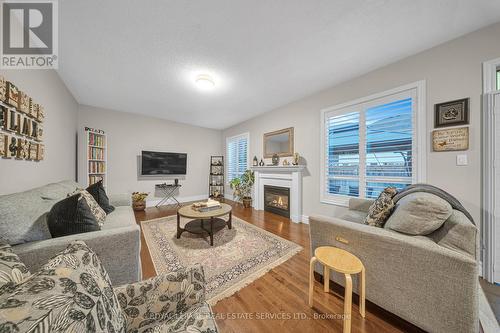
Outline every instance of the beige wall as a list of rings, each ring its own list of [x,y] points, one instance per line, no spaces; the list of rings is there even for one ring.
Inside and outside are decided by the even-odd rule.
[[[85,126],[101,129],[106,132],[108,140],[108,193],[130,193],[134,191],[154,192],[154,184],[166,182],[172,182],[174,178],[179,178],[182,186],[178,194],[181,199],[197,197],[202,195],[206,197],[208,192],[208,180],[210,156],[221,154],[221,131],[202,128],[150,117],[86,106],[79,106],[78,119],[79,134]],[[188,153],[187,174],[184,179],[180,177],[139,178],[137,160],[142,150],[146,150],[170,152]],[[85,185],[85,149],[81,149],[85,139],[79,138],[79,181]],[[151,195],[148,200],[155,199]]]
[[[478,222],[480,217],[481,180],[480,123],[482,85],[482,62],[488,60],[500,57],[500,24],[495,24],[385,67],[329,89],[224,130],[222,143],[225,144],[225,137],[245,132],[250,132],[250,158],[262,156],[262,137],[263,133],[293,126],[295,130],[295,150],[305,158],[308,172],[303,182],[303,214],[333,214],[338,207],[320,203],[319,177],[320,169],[320,110],[326,107],[332,106],[420,80],[427,80],[427,128],[425,134],[427,138],[427,182],[443,188],[458,197]],[[430,146],[430,137],[433,126],[433,104],[466,97],[470,97],[470,149],[466,152],[469,162],[467,166],[456,166],[456,152],[432,152]]]
[[[0,194],[4,194],[22,191],[49,183],[67,179],[75,179],[76,153],[76,139],[77,103],[55,71],[51,70],[1,70],[0,75],[11,81],[20,89],[24,91],[45,107],[46,115],[44,126],[45,159],[39,162],[0,158]]]

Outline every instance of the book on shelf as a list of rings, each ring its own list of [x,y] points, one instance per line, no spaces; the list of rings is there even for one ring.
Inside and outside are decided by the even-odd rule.
[[[104,173],[105,171],[105,162],[103,161],[89,161],[89,173]]]
[[[103,147],[105,144],[104,140],[104,136],[99,134],[93,133],[89,133],[89,145],[94,146]]]
[[[88,159],[99,160],[104,160],[104,150],[101,148],[93,147],[89,147],[88,150]]]
[[[90,175],[88,176],[89,178],[89,185],[95,184],[96,183],[102,180],[103,180],[103,176],[99,175]]]

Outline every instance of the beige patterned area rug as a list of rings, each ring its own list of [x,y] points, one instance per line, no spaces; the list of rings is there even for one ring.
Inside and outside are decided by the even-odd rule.
[[[207,301],[212,305],[223,298],[228,297],[301,251],[302,247],[233,216],[231,231],[226,227],[214,234],[214,247],[210,246],[209,237],[201,236],[184,232],[180,239],[176,239],[176,215],[142,222],[143,233],[157,273],[159,274],[176,270],[199,262],[203,267],[207,283]],[[181,219],[181,227],[190,220]]]

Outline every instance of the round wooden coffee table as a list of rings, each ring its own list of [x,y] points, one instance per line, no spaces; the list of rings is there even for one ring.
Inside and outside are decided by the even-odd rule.
[[[352,295],[352,279],[351,274],[360,274],[359,285],[359,311],[362,317],[365,318],[365,268],[359,258],[352,254],[342,249],[329,246],[323,246],[315,249],[314,254],[310,261],[309,297],[309,306],[313,307],[314,269],[316,262],[322,263],[324,270],[324,292],[329,292],[330,269],[345,275],[344,313],[343,333],[349,333],[351,330],[351,317]]]
[[[184,206],[178,209],[177,214],[177,239],[179,239],[182,233],[185,231],[196,234],[204,234],[208,233],[210,237],[210,245],[213,246],[213,237],[214,233],[222,229],[227,225],[230,230],[232,227],[232,206],[221,202],[221,208],[205,212],[200,212],[193,209],[191,205]],[[185,225],[182,229],[180,223],[181,216],[192,220]],[[228,219],[226,222],[222,217],[228,214]]]

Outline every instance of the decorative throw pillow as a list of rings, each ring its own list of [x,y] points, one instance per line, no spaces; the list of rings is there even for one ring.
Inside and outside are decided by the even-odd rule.
[[[47,224],[52,237],[59,237],[68,235],[100,230],[99,225],[89,206],[81,193],[80,193],[61,200],[54,205],[47,216]]]
[[[16,285],[22,282],[31,275],[25,264],[21,262],[19,258],[12,250],[11,246],[0,242],[0,296],[4,292]]]
[[[91,194],[87,191],[83,189],[77,189],[72,193],[68,194],[68,196],[76,195],[77,194],[81,194],[87,203],[92,213],[95,217],[100,227],[102,227],[106,218],[106,213],[99,205]]]
[[[398,201],[395,211],[387,221],[385,228],[391,229],[403,233],[413,235],[426,235],[438,229],[449,218],[453,211],[453,209],[447,201],[431,193],[420,192],[416,192],[407,195]]]
[[[83,241],[75,241],[65,250],[52,259],[23,283],[16,286],[12,292],[0,296],[0,332],[124,332],[125,319],[116,296],[111,285],[109,277],[95,253]]]
[[[387,219],[390,215],[394,206],[393,197],[397,194],[397,189],[393,187],[388,187],[383,190],[377,199],[373,203],[370,207],[367,215],[364,222],[369,225],[377,227],[383,227]]]
[[[92,195],[95,200],[104,211],[108,214],[114,211],[115,209],[116,208],[109,204],[109,199],[105,191],[102,180],[98,182],[89,186],[86,190]]]

